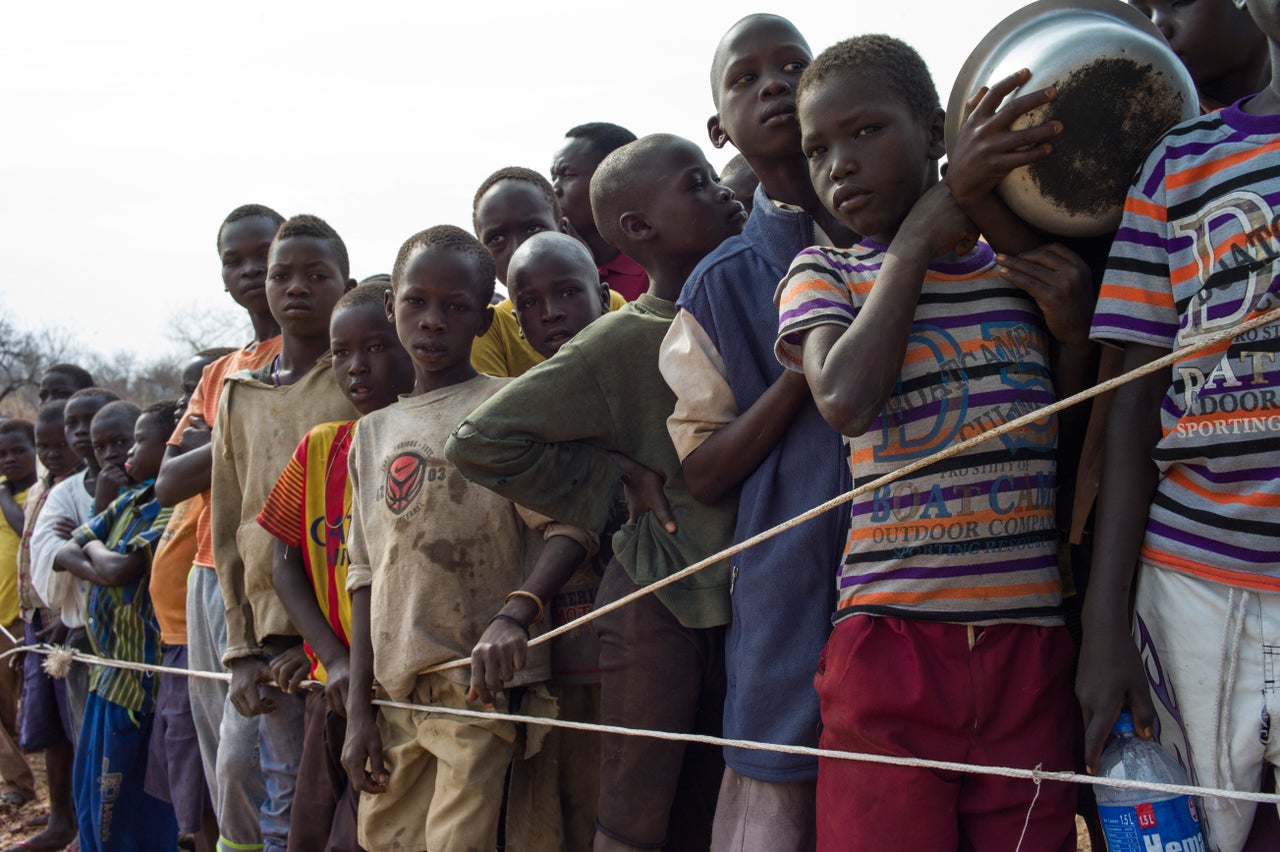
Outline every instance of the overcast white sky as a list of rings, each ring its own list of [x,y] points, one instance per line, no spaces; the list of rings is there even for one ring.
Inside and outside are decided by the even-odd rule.
[[[0,308],[25,328],[57,323],[72,329],[81,345],[103,352],[182,353],[165,334],[174,314],[226,306],[214,245],[217,226],[239,203],[262,202],[285,214],[316,213],[332,223],[348,244],[355,278],[389,269],[401,241],[426,226],[447,222],[470,228],[470,202],[476,185],[498,167],[523,164],[545,173],[567,127],[593,120],[614,121],[638,133],[673,132],[700,142],[717,168],[734,153],[710,148],[704,126],[712,108],[707,74],[714,45],[732,22],[752,11],[771,11],[791,17],[816,51],[853,34],[882,31],[909,40],[930,63],[944,106],[954,78],[971,49],[1020,0],[829,2],[759,8],[732,2],[657,0],[637,2],[299,2],[125,3],[5,3],[0,15],[0,254]]]

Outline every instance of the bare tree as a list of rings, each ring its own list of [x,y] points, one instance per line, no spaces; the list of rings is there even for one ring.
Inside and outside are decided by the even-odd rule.
[[[188,307],[170,314],[166,336],[184,351],[193,353],[216,346],[239,346],[252,337],[252,331],[242,309],[226,307],[212,307],[201,304],[193,304]]]

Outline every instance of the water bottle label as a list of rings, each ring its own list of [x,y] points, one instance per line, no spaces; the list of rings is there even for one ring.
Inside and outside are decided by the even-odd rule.
[[[1179,796],[1168,800],[1131,806],[1099,805],[1099,812],[1110,852],[1205,852],[1206,845],[1201,832],[1196,804],[1191,797]]]

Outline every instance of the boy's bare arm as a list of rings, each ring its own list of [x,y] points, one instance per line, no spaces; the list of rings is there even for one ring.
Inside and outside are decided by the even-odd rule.
[[[524,594],[510,598],[494,617],[471,654],[471,681],[468,698],[492,705],[492,693],[500,691],[504,682],[512,680],[517,672],[523,669],[527,661],[528,628],[543,614],[533,600]],[[538,559],[520,590],[537,597],[543,611],[588,553],[582,544],[568,536],[554,535],[548,538]]]
[[[818,408],[826,421],[847,437],[862,435],[882,411],[897,382],[905,356],[910,331],[929,261],[976,240],[976,234],[945,183],[939,183],[926,192],[915,204],[891,242],[879,274],[863,306],[849,326],[819,325],[808,331],[803,342],[804,372]]]
[[[1160,408],[1170,380],[1166,371],[1159,372],[1118,387],[1107,424],[1103,471],[1099,494],[1093,564],[1083,614],[1083,640],[1076,688],[1086,729],[1085,758],[1090,771],[1096,771],[1104,742],[1121,709],[1130,708],[1138,733],[1149,738],[1155,715],[1142,662],[1130,632],[1130,604],[1132,587],[1149,510],[1158,482],[1158,471],[1151,459],[1152,450],[1161,437]],[[1131,343],[1125,346],[1124,371],[1131,370],[1168,353],[1157,347]]]
[[[84,545],[83,552],[95,569],[100,579],[95,581],[101,585],[112,586],[122,586],[133,582],[144,574],[150,562],[149,553],[146,549],[138,549],[123,554],[111,550],[99,541],[90,541]]]
[[[326,674],[325,695],[330,708],[340,715],[345,716],[349,677],[349,651],[336,635],[317,603],[314,588],[307,574],[301,550],[277,540],[273,560],[273,582],[276,593],[294,625],[324,666]],[[279,684],[283,690],[287,684]]]
[[[92,562],[85,553],[80,544],[73,540],[67,540],[55,554],[53,567],[55,571],[64,571],[77,577],[99,585],[107,585]]]
[[[383,761],[382,742],[377,727],[372,703],[373,677],[373,655],[370,626],[370,588],[366,586],[351,591],[351,637],[350,690],[347,701],[347,732],[342,755],[342,762],[353,785],[362,792],[375,794],[384,792],[389,777]]]
[[[682,469],[689,492],[703,503],[715,503],[744,481],[772,451],[809,395],[807,384],[802,375],[787,370],[744,412],[735,419],[710,435],[682,461]]]
[[[23,532],[25,521],[23,508],[19,507],[10,488],[10,483],[6,481],[5,483],[0,483],[0,511],[3,515],[5,521],[20,538]]]
[[[188,427],[184,430],[181,442],[178,446],[170,445],[166,450],[163,462],[155,484],[155,496],[162,506],[171,507],[206,491],[210,487],[212,464],[212,452],[210,444],[211,430],[200,417],[192,416]]]

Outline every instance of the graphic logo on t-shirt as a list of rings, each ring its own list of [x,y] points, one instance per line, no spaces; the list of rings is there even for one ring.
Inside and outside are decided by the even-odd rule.
[[[403,452],[392,459],[386,470],[385,495],[386,505],[394,515],[400,515],[411,505],[421,489],[426,477],[426,459],[417,452]]]

